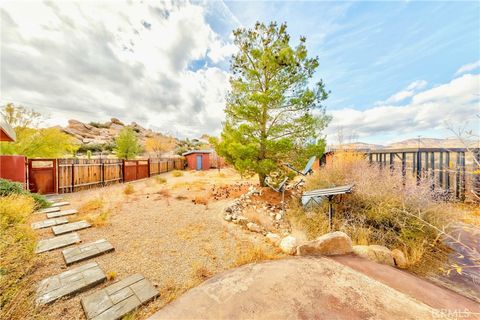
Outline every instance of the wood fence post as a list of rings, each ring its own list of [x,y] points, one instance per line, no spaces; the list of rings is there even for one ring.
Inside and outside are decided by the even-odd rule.
[[[443,152],[440,152],[439,155],[439,166],[438,164],[439,172],[438,177],[440,189],[444,187],[443,178],[443,169],[444,171],[443,164]]]
[[[466,169],[465,156],[465,152],[461,152],[460,155],[460,163],[461,177],[460,175],[461,180],[460,199],[462,201],[466,200],[465,199],[466,193]]]
[[[151,176],[150,171],[150,158],[147,159],[148,169],[148,177],[150,177]]]
[[[416,163],[417,167],[416,168],[416,174],[417,184],[421,184],[420,183],[422,172],[422,154],[419,150],[416,155],[417,155]]]
[[[446,171],[445,182],[447,191],[450,193],[450,152],[446,152],[445,157]]]
[[[105,186],[105,167],[104,160],[102,159],[100,159],[101,163],[101,180],[102,186]]]
[[[460,197],[460,152],[456,152],[456,159],[455,178],[455,196],[458,200]]]
[[[435,152],[431,152],[430,157],[431,175],[431,189],[434,190],[435,188],[435,171]]]
[[[125,180],[125,159],[122,159],[121,165],[122,177],[122,181],[124,184]]]
[[[75,165],[74,161],[76,160],[72,159],[72,163],[71,178],[71,191],[73,194],[74,190],[74,163]]]

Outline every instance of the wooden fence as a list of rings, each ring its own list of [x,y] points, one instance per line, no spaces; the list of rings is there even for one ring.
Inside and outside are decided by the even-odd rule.
[[[155,159],[133,160],[101,159],[58,159],[58,170],[57,179],[58,193],[69,193],[91,188],[104,186],[115,183],[132,181],[141,179],[176,169],[184,170],[184,159]]]

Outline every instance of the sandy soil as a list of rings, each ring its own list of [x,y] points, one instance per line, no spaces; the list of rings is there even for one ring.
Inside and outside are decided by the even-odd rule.
[[[156,311],[188,289],[198,284],[213,275],[244,263],[249,259],[254,248],[258,248],[272,258],[279,256],[278,250],[266,242],[263,236],[250,232],[222,220],[222,211],[229,201],[228,197],[236,196],[236,191],[226,196],[213,196],[210,189],[246,181],[232,171],[186,172],[180,177],[175,177],[170,173],[159,175],[168,181],[160,184],[155,177],[131,183],[135,191],[128,195],[124,195],[125,184],[114,185],[99,189],[94,189],[65,195],[64,199],[71,202],[70,208],[76,208],[81,211],[76,219],[97,216],[105,212],[109,215],[106,224],[79,231],[83,243],[105,238],[115,247],[115,252],[94,258],[108,275],[117,279],[122,279],[134,273],[141,273],[159,289],[161,296],[136,312],[135,317],[144,318]],[[82,297],[91,293],[95,290],[113,283],[109,281],[103,285],[45,307],[39,310],[39,316],[51,319],[85,319],[80,303]],[[39,280],[66,270],[60,250],[43,254],[43,262],[36,272],[35,277]],[[39,232],[39,239],[53,237],[50,228]],[[45,219],[44,215],[35,215],[31,222]]]

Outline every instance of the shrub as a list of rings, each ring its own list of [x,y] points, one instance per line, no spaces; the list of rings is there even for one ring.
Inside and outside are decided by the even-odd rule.
[[[99,197],[98,198],[92,199],[85,203],[80,207],[80,211],[83,212],[91,212],[99,209],[103,207],[104,202],[103,198]]]
[[[36,236],[32,229],[26,223],[28,217],[33,213],[35,206],[35,202],[31,196],[27,194],[11,194],[9,195],[0,197],[0,255],[1,259],[0,270],[0,318],[5,319],[13,319],[36,318],[31,314],[35,312],[34,300],[30,298],[34,295],[35,287],[32,274],[36,267],[36,257],[34,252],[36,241]]]
[[[178,170],[174,170],[173,172],[172,170],[172,176],[175,177],[179,177],[183,176],[183,172],[182,172]]]
[[[90,125],[97,128],[109,128],[109,127],[108,123],[91,122],[90,122],[89,125]]]
[[[32,197],[34,200],[37,208],[45,208],[49,206],[50,202],[46,198],[41,195],[35,193],[31,193],[28,191],[23,189],[22,184],[17,182],[13,182],[9,180],[3,179],[0,178],[0,196],[19,195],[26,195]]]
[[[398,248],[404,252],[413,268],[422,261],[422,257],[429,254],[434,250],[438,250],[441,245],[436,241],[441,229],[454,219],[458,211],[451,205],[444,202],[436,201],[430,188],[430,181],[424,180],[418,186],[414,177],[403,180],[400,172],[396,171],[392,172],[387,169],[381,169],[374,165],[370,165],[361,155],[353,153],[339,152],[331,164],[321,169],[307,179],[306,189],[310,190],[348,184],[355,184],[354,193],[335,198],[334,229],[346,232],[355,244],[378,244],[386,246],[391,249]],[[299,204],[292,204],[288,214],[291,219],[299,228],[304,230],[308,238],[313,238],[328,232],[327,203],[305,211]]]
[[[134,186],[130,184],[127,184],[124,188],[123,193],[127,195],[131,194],[135,192]]]

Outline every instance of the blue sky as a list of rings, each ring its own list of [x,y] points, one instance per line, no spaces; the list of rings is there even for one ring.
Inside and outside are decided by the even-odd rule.
[[[126,122],[135,121],[145,126],[183,137],[195,137],[204,133],[219,134],[228,85],[229,58],[235,51],[231,36],[232,28],[253,26],[256,20],[287,22],[293,45],[301,35],[306,36],[309,54],[319,56],[320,64],[316,77],[324,80],[331,94],[326,103],[327,110],[334,118],[326,132],[329,142],[334,143],[338,131],[350,139],[373,143],[387,143],[417,136],[442,138],[453,136],[449,128],[463,126],[478,132],[480,107],[480,2],[418,2],[414,1],[364,2],[246,2],[121,2],[33,2],[3,1],[0,5],[2,17],[1,102],[17,102],[37,109],[47,116],[46,125],[66,125],[68,119],[104,121],[116,116]]]

